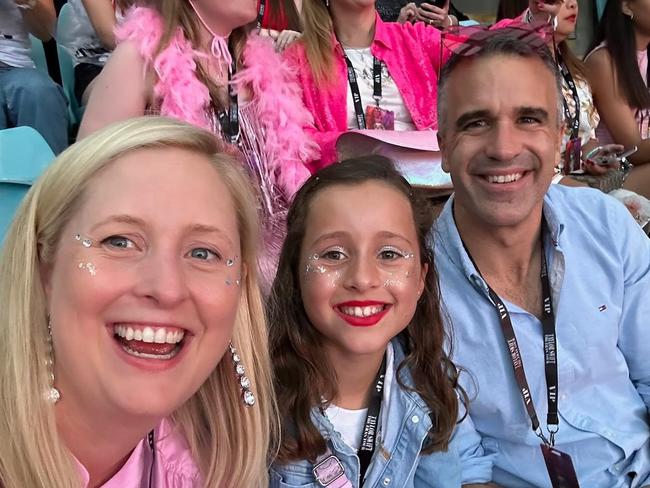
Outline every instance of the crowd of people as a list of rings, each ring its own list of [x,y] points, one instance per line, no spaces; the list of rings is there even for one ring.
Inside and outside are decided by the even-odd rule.
[[[577,0],[503,1],[495,25],[462,27],[469,19],[449,2],[366,0],[69,0],[69,32],[55,32],[56,10],[52,0],[0,0],[0,129],[27,124],[37,129],[58,156],[25,196],[0,249],[0,438],[0,488],[117,488],[263,487],[280,488],[461,487],[650,488],[650,240],[642,228],[650,218],[650,94],[647,83],[650,18],[645,0],[608,0],[594,43],[583,62],[569,47],[579,14]],[[404,169],[378,153],[343,154],[338,143],[349,132],[392,138],[449,175],[454,189],[438,216],[425,190],[410,183]],[[71,146],[65,93],[29,59],[29,37],[54,38],[74,57],[75,96],[85,112]]]

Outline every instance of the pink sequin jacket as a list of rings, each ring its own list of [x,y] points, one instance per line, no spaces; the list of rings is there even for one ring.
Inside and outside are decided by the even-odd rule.
[[[371,47],[372,54],[384,62],[400,93],[415,125],[418,130],[437,129],[437,87],[438,75],[441,65],[441,36],[439,31],[420,22],[415,24],[384,23],[377,14],[376,21],[375,37]],[[314,123],[307,126],[306,130],[320,146],[320,159],[307,164],[309,169],[313,172],[336,161],[336,141],[339,135],[347,130],[347,92],[349,88],[346,66],[341,45],[334,38],[335,62],[336,77],[326,86],[317,82],[314,78],[308,61],[304,44],[300,42],[294,43],[284,54],[297,72],[303,91],[303,102],[314,118]]]

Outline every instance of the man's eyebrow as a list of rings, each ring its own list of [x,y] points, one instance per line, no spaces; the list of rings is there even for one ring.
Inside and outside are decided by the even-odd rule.
[[[459,116],[455,123],[456,129],[461,129],[470,121],[476,119],[480,119],[491,118],[491,114],[489,110],[477,110],[473,111],[467,112]]]
[[[531,107],[525,106],[517,109],[517,115],[520,117],[533,117],[538,119],[541,121],[546,122],[549,118],[549,114],[547,110],[539,107]]]

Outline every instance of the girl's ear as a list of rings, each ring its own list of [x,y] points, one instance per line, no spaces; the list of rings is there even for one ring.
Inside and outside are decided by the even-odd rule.
[[[428,270],[428,263],[426,263],[422,265],[419,283],[418,290],[418,300],[420,299],[425,288],[426,278],[426,277]]]

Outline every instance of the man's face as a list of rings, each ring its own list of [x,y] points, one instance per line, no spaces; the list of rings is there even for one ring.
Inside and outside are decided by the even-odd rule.
[[[528,223],[534,225],[539,223],[544,195],[550,185],[559,151],[562,129],[558,124],[556,84],[553,75],[540,59],[515,56],[493,55],[482,59],[462,61],[453,72],[447,82],[447,118],[438,137],[443,159],[443,169],[451,174],[455,192],[455,216],[458,224],[486,225],[496,228],[519,228]]]

